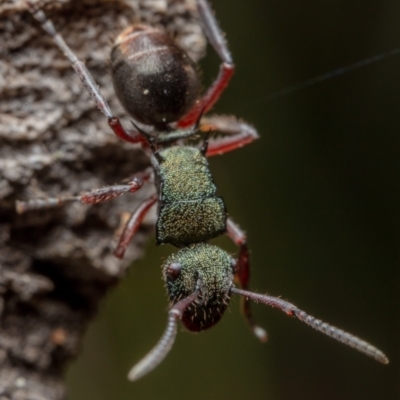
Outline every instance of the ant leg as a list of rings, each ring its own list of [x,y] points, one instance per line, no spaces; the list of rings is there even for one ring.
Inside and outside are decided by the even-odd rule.
[[[143,202],[139,207],[131,216],[127,222],[125,226],[124,230],[120,238],[117,246],[113,254],[118,258],[122,259],[127,247],[131,241],[133,237],[137,232],[142,221],[149,210],[157,201],[157,195],[153,195],[148,199]]]
[[[239,248],[239,256],[236,265],[235,278],[243,289],[247,289],[249,285],[250,274],[249,253],[245,234],[229,217],[227,220],[227,234]],[[263,342],[267,341],[267,335],[266,331],[255,323],[250,306],[250,302],[248,298],[243,298],[241,303],[242,311],[253,332],[258,339]]]
[[[219,73],[216,79],[200,100],[196,102],[196,103],[188,113],[178,121],[178,126],[182,128],[192,125],[197,119],[202,112],[206,113],[216,102],[227,86],[233,74],[235,69],[230,51],[229,50],[225,41],[224,36],[214,16],[210,6],[207,0],[197,0],[197,4],[198,10],[205,34],[222,61]]]
[[[60,33],[57,32],[52,22],[47,18],[42,10],[38,9],[29,1],[28,2],[29,10],[34,18],[40,23],[44,31],[52,38],[54,42],[69,60],[77,75],[78,75],[86,90],[94,101],[99,110],[107,117],[108,123],[115,134],[122,140],[132,143],[139,143],[143,145],[147,145],[146,141],[139,132],[125,130],[118,118],[113,113],[107,101],[102,94],[94,79],[82,61],[81,62],[66,43]]]
[[[255,140],[259,138],[257,131],[250,125],[232,116],[221,116],[216,115],[209,117],[202,118],[200,130],[205,132],[214,131],[219,131],[227,134],[228,135],[220,138],[210,138],[208,148],[206,155],[208,157],[216,155],[220,155],[237,149],[251,143]]]
[[[125,193],[129,192],[133,193],[139,190],[143,185],[149,179],[150,175],[149,173],[139,173],[134,176],[128,184],[124,185],[115,185],[93,190],[78,196],[73,196],[69,195],[52,198],[30,200],[25,202],[17,201],[16,204],[16,210],[18,214],[22,214],[28,211],[46,209],[61,206],[71,202],[79,201],[83,204],[95,204],[108,201],[120,196]]]

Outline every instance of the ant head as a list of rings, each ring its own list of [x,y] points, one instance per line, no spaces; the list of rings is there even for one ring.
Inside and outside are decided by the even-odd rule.
[[[313,317],[290,303],[280,298],[267,295],[263,295],[236,288],[232,284],[235,262],[226,252],[215,246],[203,243],[198,243],[182,249],[168,258],[163,266],[163,274],[170,298],[173,304],[170,310],[167,327],[162,337],[154,348],[138,363],[131,370],[128,376],[129,380],[137,380],[151,371],[162,361],[172,348],[177,332],[177,320],[181,319],[186,328],[192,331],[200,331],[208,328],[215,324],[220,319],[228,304],[232,293],[240,295],[246,299],[250,299],[281,310],[289,316],[293,316],[318,331],[371,357],[385,365],[389,362],[387,357],[378,349],[361,339],[349,333]],[[254,333],[260,338],[267,334],[258,326]]]
[[[199,294],[195,301],[184,310],[182,316],[182,322],[188,330],[198,332],[206,329],[217,323],[221,318],[229,303],[233,277],[232,259],[226,252],[215,246],[202,243],[198,243],[182,249],[168,257],[163,266],[163,275],[171,302],[175,304],[180,300],[190,295],[197,289]]]

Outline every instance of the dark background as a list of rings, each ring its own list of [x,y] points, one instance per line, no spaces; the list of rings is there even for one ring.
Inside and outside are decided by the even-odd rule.
[[[158,340],[165,327],[167,302],[159,267],[163,257],[175,250],[168,245],[157,249],[150,240],[145,258],[132,267],[128,277],[107,299],[97,321],[87,332],[83,354],[69,370],[70,399],[122,400],[129,399],[269,399],[273,400],[332,399],[394,400],[400,398],[399,337],[400,139],[400,55],[391,57],[336,78],[271,101],[267,97],[272,92],[400,46],[400,5],[399,1],[309,0],[213,0],[213,7],[226,34],[237,66],[237,74],[214,111],[240,116],[255,125],[262,139],[243,149],[211,160],[212,171],[231,215],[247,231],[252,252],[252,288],[260,292],[280,295],[312,314],[356,334],[381,348],[392,362],[384,366],[318,333],[278,311],[258,305],[253,308],[260,324],[269,330],[269,343],[262,345],[253,337],[239,315],[238,300],[234,300],[221,323],[210,331],[196,335],[180,331],[174,348],[163,364],[148,376],[136,383],[126,381],[127,372]],[[216,75],[218,59],[210,48],[203,63],[205,84]],[[230,251],[236,251],[228,240],[222,239],[216,242]]]

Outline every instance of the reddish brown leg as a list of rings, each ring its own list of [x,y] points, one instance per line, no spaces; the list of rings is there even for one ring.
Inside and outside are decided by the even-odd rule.
[[[221,116],[215,115],[210,117],[204,117],[201,121],[201,130],[206,132],[213,131],[219,131],[227,134],[227,136],[216,138],[210,138],[206,155],[208,157],[216,155],[220,155],[237,149],[251,143],[255,140],[259,138],[257,131],[250,125],[231,116]]]
[[[107,187],[89,192],[80,196],[81,202],[85,204],[95,204],[113,199],[123,194],[128,192],[133,193],[137,191],[142,187],[145,182],[149,180],[150,174],[146,172],[136,174],[130,182],[126,185],[118,185]]]
[[[234,72],[234,65],[223,63],[220,68],[219,74],[214,82],[201,99],[197,101],[190,111],[177,123],[180,128],[186,128],[194,124],[202,112],[204,113],[208,112],[217,101],[227,86]]]
[[[227,234],[239,248],[239,253],[238,260],[236,265],[235,278],[243,289],[248,290],[250,276],[249,253],[245,234],[229,217],[227,220]],[[265,342],[267,339],[267,334],[265,330],[257,325],[255,322],[251,311],[249,299],[243,297],[241,303],[242,311],[253,332],[260,341]]]
[[[132,214],[130,218],[126,224],[123,232],[120,238],[117,246],[113,254],[118,258],[122,259],[127,247],[138,230],[142,221],[149,210],[157,201],[157,195],[153,195],[153,196],[143,202],[136,211]]]
[[[130,130],[125,130],[120,121],[117,117],[113,116],[107,116],[108,124],[111,128],[116,136],[125,141],[130,143],[139,144],[143,147],[148,147],[148,143],[141,133],[136,131]]]
[[[143,186],[144,182],[148,181],[150,174],[146,172],[136,174],[132,179],[132,180],[125,185],[114,185],[91,191],[78,196],[67,195],[54,198],[50,198],[30,200],[25,202],[17,201],[16,204],[16,211],[20,214],[33,210],[46,209],[65,205],[66,203],[78,201],[84,204],[95,204],[108,201],[120,196],[125,193],[129,192],[133,193],[139,190]]]
[[[211,86],[203,96],[192,108],[178,123],[178,127],[185,128],[195,123],[201,113],[206,113],[216,102],[227,86],[234,72],[234,67],[233,60],[225,41],[224,36],[219,26],[207,1],[208,0],[197,0],[197,6],[204,31],[209,41],[223,62],[220,67],[219,75]]]

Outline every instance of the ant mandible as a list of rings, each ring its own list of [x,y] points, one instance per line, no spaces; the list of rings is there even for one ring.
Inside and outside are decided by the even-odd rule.
[[[259,339],[266,340],[266,332],[254,323],[249,306],[249,299],[280,309],[290,316],[294,316],[317,330],[386,364],[389,360],[381,351],[368,343],[344,331],[314,318],[292,304],[278,298],[238,289],[233,285],[233,279],[237,280],[243,289],[247,288],[249,280],[249,257],[245,234],[227,217],[223,200],[215,194],[216,189],[209,171],[206,157],[227,152],[254,141],[258,136],[252,127],[233,118],[217,117],[206,119],[202,117],[215,103],[229,82],[234,70],[231,56],[219,27],[206,0],[196,0],[200,16],[208,39],[222,60],[219,76],[202,97],[197,101],[199,83],[194,65],[185,53],[174,44],[164,32],[145,25],[133,25],[119,35],[111,54],[113,79],[116,94],[128,112],[138,121],[147,125],[150,131],[142,129],[133,122],[134,130],[125,130],[117,117],[115,117],[88,70],[77,58],[41,10],[30,8],[34,16],[68,58],[91,96],[108,120],[109,125],[117,136],[130,143],[138,143],[151,152],[155,176],[150,172],[138,173],[128,185],[110,186],[77,196],[16,203],[18,213],[60,205],[72,201],[80,201],[86,204],[94,204],[106,201],[128,192],[137,192],[145,182],[154,181],[159,193],[145,200],[128,221],[115,252],[116,257],[122,258],[127,247],[150,208],[158,201],[157,240],[158,244],[171,243],[181,249],[166,260],[163,266],[163,275],[172,305],[166,331],[154,349],[130,371],[129,379],[136,380],[155,368],[164,358],[172,346],[176,335],[178,318],[191,331],[205,330],[217,323],[227,308],[232,292],[245,297],[243,309],[248,322]],[[207,137],[200,149],[182,145],[170,146],[175,142],[194,136],[202,122],[207,128],[228,133],[228,137],[213,139]],[[234,260],[223,250],[205,242],[225,232],[240,247],[238,260]]]

